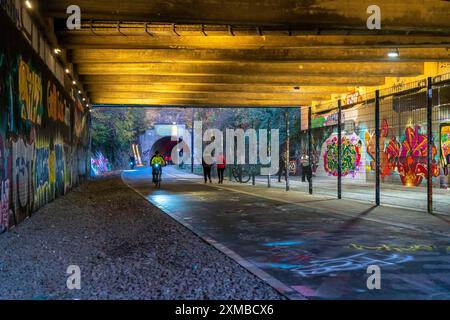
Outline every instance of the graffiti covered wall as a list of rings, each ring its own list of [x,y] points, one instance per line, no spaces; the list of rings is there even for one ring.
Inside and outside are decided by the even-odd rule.
[[[407,187],[425,186],[428,172],[427,161],[427,150],[428,140],[426,127],[427,123],[425,107],[421,98],[424,93],[418,93],[413,99],[406,95],[399,98],[387,98],[382,101],[380,107],[380,139],[379,143],[380,157],[380,175],[382,183],[398,184]],[[374,103],[360,103],[348,109],[344,108],[342,116],[342,147],[341,151],[342,167],[342,177],[346,183],[374,183],[376,167],[375,116]],[[313,171],[318,179],[327,179],[338,176],[338,140],[337,133],[338,129],[336,111],[320,115],[313,115],[311,135],[312,139],[312,158],[314,166]],[[433,143],[431,165],[434,187],[447,188],[449,176],[450,124],[445,108],[435,104],[433,119]],[[308,148],[306,131],[302,136],[302,149],[305,153]],[[437,90],[433,90],[433,94],[439,94]]]
[[[9,19],[5,18],[4,12],[0,9],[0,28],[2,32],[2,40],[0,44],[0,233],[23,220],[41,207],[59,196],[63,195],[81,180],[85,178],[88,171],[88,144],[89,140],[88,123],[89,116],[78,101],[74,101],[63,87]]]

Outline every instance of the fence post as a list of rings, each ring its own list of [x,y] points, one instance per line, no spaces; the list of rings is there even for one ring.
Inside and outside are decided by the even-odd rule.
[[[267,149],[267,154],[271,156],[269,157],[272,158],[271,151],[271,118],[269,118],[268,127],[268,132]],[[267,177],[267,184],[268,188],[271,188],[271,180],[270,171]]]
[[[290,191],[289,178],[289,174],[290,154],[290,127],[289,129],[290,124],[289,113],[288,108],[285,112],[286,135],[286,148],[285,152],[286,156],[285,163],[285,169],[286,175],[285,173],[286,185],[286,191]]]
[[[376,89],[375,96],[375,134],[376,138],[375,145],[375,160],[376,170],[375,168],[376,176],[376,180],[375,201],[377,206],[381,205],[380,204],[380,91]]]
[[[342,130],[341,126],[342,120],[342,104],[340,98],[338,101],[338,164],[337,195],[338,199],[342,199]]]
[[[427,132],[428,136],[427,159],[427,205],[428,213],[433,213],[433,200],[432,195],[433,189],[432,182],[432,158],[433,138],[432,129],[433,131],[432,122],[432,102],[433,104],[432,97],[432,78],[428,76],[427,85]]]
[[[196,109],[192,108],[192,124],[191,141],[191,173],[194,173],[194,124],[195,120],[194,113],[195,115],[195,110]]]
[[[309,194],[312,195],[313,193],[313,189],[312,176],[313,170],[312,151],[312,138],[311,134],[312,134],[311,130],[312,122],[312,111],[311,107],[309,107],[308,112],[308,154],[309,168],[310,172],[307,173],[309,178],[309,174],[311,174],[309,181]]]

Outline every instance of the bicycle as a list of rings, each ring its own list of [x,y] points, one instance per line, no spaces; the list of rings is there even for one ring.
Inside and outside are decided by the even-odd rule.
[[[161,186],[161,181],[162,169],[160,165],[158,164],[156,164],[152,166],[152,170],[154,170],[154,179],[155,187],[159,189]]]
[[[248,183],[250,180],[252,176],[252,172],[248,170],[245,169],[244,170],[242,165],[237,165],[232,168],[232,175],[236,181],[236,182],[243,183]]]

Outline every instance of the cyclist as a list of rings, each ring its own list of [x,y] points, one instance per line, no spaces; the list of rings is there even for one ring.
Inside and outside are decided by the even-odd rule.
[[[136,164],[136,161],[134,156],[132,155],[130,155],[129,160],[129,165],[131,170],[133,170]]]
[[[160,151],[155,151],[155,153],[151,159],[150,163],[152,168],[152,174],[153,182],[156,182],[156,175],[158,172],[160,177],[162,173],[162,167],[166,165],[166,163],[163,157],[159,152]]]

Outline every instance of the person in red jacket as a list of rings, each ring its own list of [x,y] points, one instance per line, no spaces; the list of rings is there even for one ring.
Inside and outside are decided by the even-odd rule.
[[[226,169],[226,165],[225,156],[224,158],[223,152],[220,152],[217,158],[217,167],[219,182],[219,184],[223,184],[224,175],[225,167]]]

